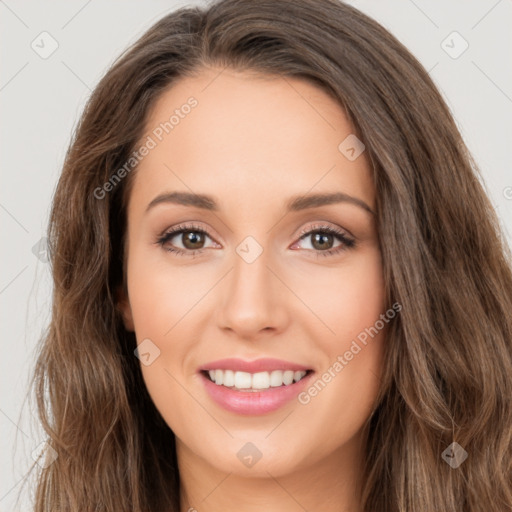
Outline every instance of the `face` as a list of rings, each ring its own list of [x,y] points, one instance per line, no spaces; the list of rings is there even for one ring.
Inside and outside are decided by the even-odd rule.
[[[126,327],[136,333],[144,381],[155,405],[177,438],[179,459],[194,459],[223,471],[251,475],[283,475],[329,460],[338,461],[352,451],[372,410],[379,387],[385,332],[389,317],[385,309],[381,256],[376,229],[375,196],[367,157],[353,137],[354,131],[337,102],[320,89],[299,79],[260,76],[231,70],[205,69],[195,76],[182,79],[164,93],[151,111],[142,142],[149,148],[136,171],[128,205],[127,272],[127,295],[122,305]],[[329,202],[311,196],[335,195]]]

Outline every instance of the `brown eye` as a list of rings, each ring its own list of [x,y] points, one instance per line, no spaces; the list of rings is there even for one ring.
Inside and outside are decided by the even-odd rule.
[[[181,255],[188,255],[193,256],[200,253],[209,247],[215,247],[216,244],[206,231],[201,228],[194,225],[179,225],[164,233],[157,239],[157,243],[166,251]],[[208,244],[210,241],[210,246]]]
[[[327,256],[338,254],[342,251],[355,247],[356,241],[342,230],[325,225],[315,225],[308,231],[303,231],[298,242],[293,245],[292,249],[300,248],[305,249],[318,255]]]
[[[188,230],[190,231],[182,231],[182,240],[183,246],[187,249],[192,249],[190,250],[198,249],[202,248],[202,243],[204,245],[205,237],[203,232]]]
[[[320,233],[314,233],[310,235],[312,240],[312,245],[315,249],[322,250],[326,250],[331,249],[334,242],[335,237],[331,234],[318,232]]]

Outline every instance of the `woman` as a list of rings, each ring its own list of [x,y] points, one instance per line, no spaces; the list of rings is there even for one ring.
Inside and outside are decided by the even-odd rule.
[[[391,34],[356,9],[334,0],[267,1],[223,0],[205,9],[181,9],[162,18],[114,64],[92,93],[68,152],[54,200],[49,233],[55,291],[51,326],[42,346],[35,374],[41,419],[58,457],[39,474],[35,510],[174,511],[252,510],[439,511],[512,511],[511,430],[512,341],[512,277],[509,252],[502,242],[496,216],[477,178],[476,169],[446,106],[425,70]]]

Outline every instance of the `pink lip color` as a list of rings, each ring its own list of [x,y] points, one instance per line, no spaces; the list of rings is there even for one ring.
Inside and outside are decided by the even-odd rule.
[[[226,410],[243,415],[258,415],[268,413],[276,410],[292,400],[306,387],[313,373],[313,371],[298,382],[255,392],[234,390],[212,382],[203,372],[209,369],[229,369],[235,371],[245,371],[251,373],[257,373],[258,371],[289,370],[299,371],[308,369],[307,367],[273,359],[262,359],[250,362],[234,359],[226,359],[207,364],[201,368],[200,374],[206,390],[211,399]]]

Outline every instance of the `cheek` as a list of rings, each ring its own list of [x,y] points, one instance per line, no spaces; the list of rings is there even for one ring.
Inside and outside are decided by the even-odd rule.
[[[317,272],[313,275],[305,276],[302,283],[296,283],[311,310],[322,322],[323,328],[319,330],[315,339],[321,341],[323,352],[332,353],[342,348],[345,341],[355,337],[366,328],[371,327],[384,311],[384,286],[380,251],[376,248],[360,254],[336,267],[327,268]]]
[[[199,407],[185,388],[190,385],[182,371],[188,360],[190,349],[194,342],[191,327],[196,319],[200,304],[193,308],[205,291],[192,284],[190,275],[158,262],[147,263],[150,258],[134,251],[128,267],[128,288],[135,331],[138,343],[144,343],[147,338],[158,348],[154,349],[157,356],[147,366],[141,358],[141,370],[145,385],[153,403],[169,426],[178,437],[195,436],[196,430],[190,427],[197,422],[209,421],[203,410]],[[191,442],[197,443],[201,441],[200,437]]]
[[[324,426],[335,439],[355,433],[362,425],[371,412],[379,389],[387,325],[395,315],[394,311],[386,317],[384,287],[380,251],[369,251],[349,265],[332,270],[331,274],[315,280],[315,286],[310,288],[309,297],[323,323],[316,328],[315,342],[317,351],[324,355],[322,368],[313,384],[306,390],[300,401],[312,418],[330,418]],[[321,289],[329,291],[322,294]],[[383,314],[388,322],[382,320]]]
[[[198,299],[201,291],[195,282],[195,276],[178,268],[173,268],[162,254],[155,258],[155,251],[140,251],[134,250],[128,265],[128,290],[135,329],[138,339],[146,337],[160,339],[165,338],[175,324],[182,318]]]

